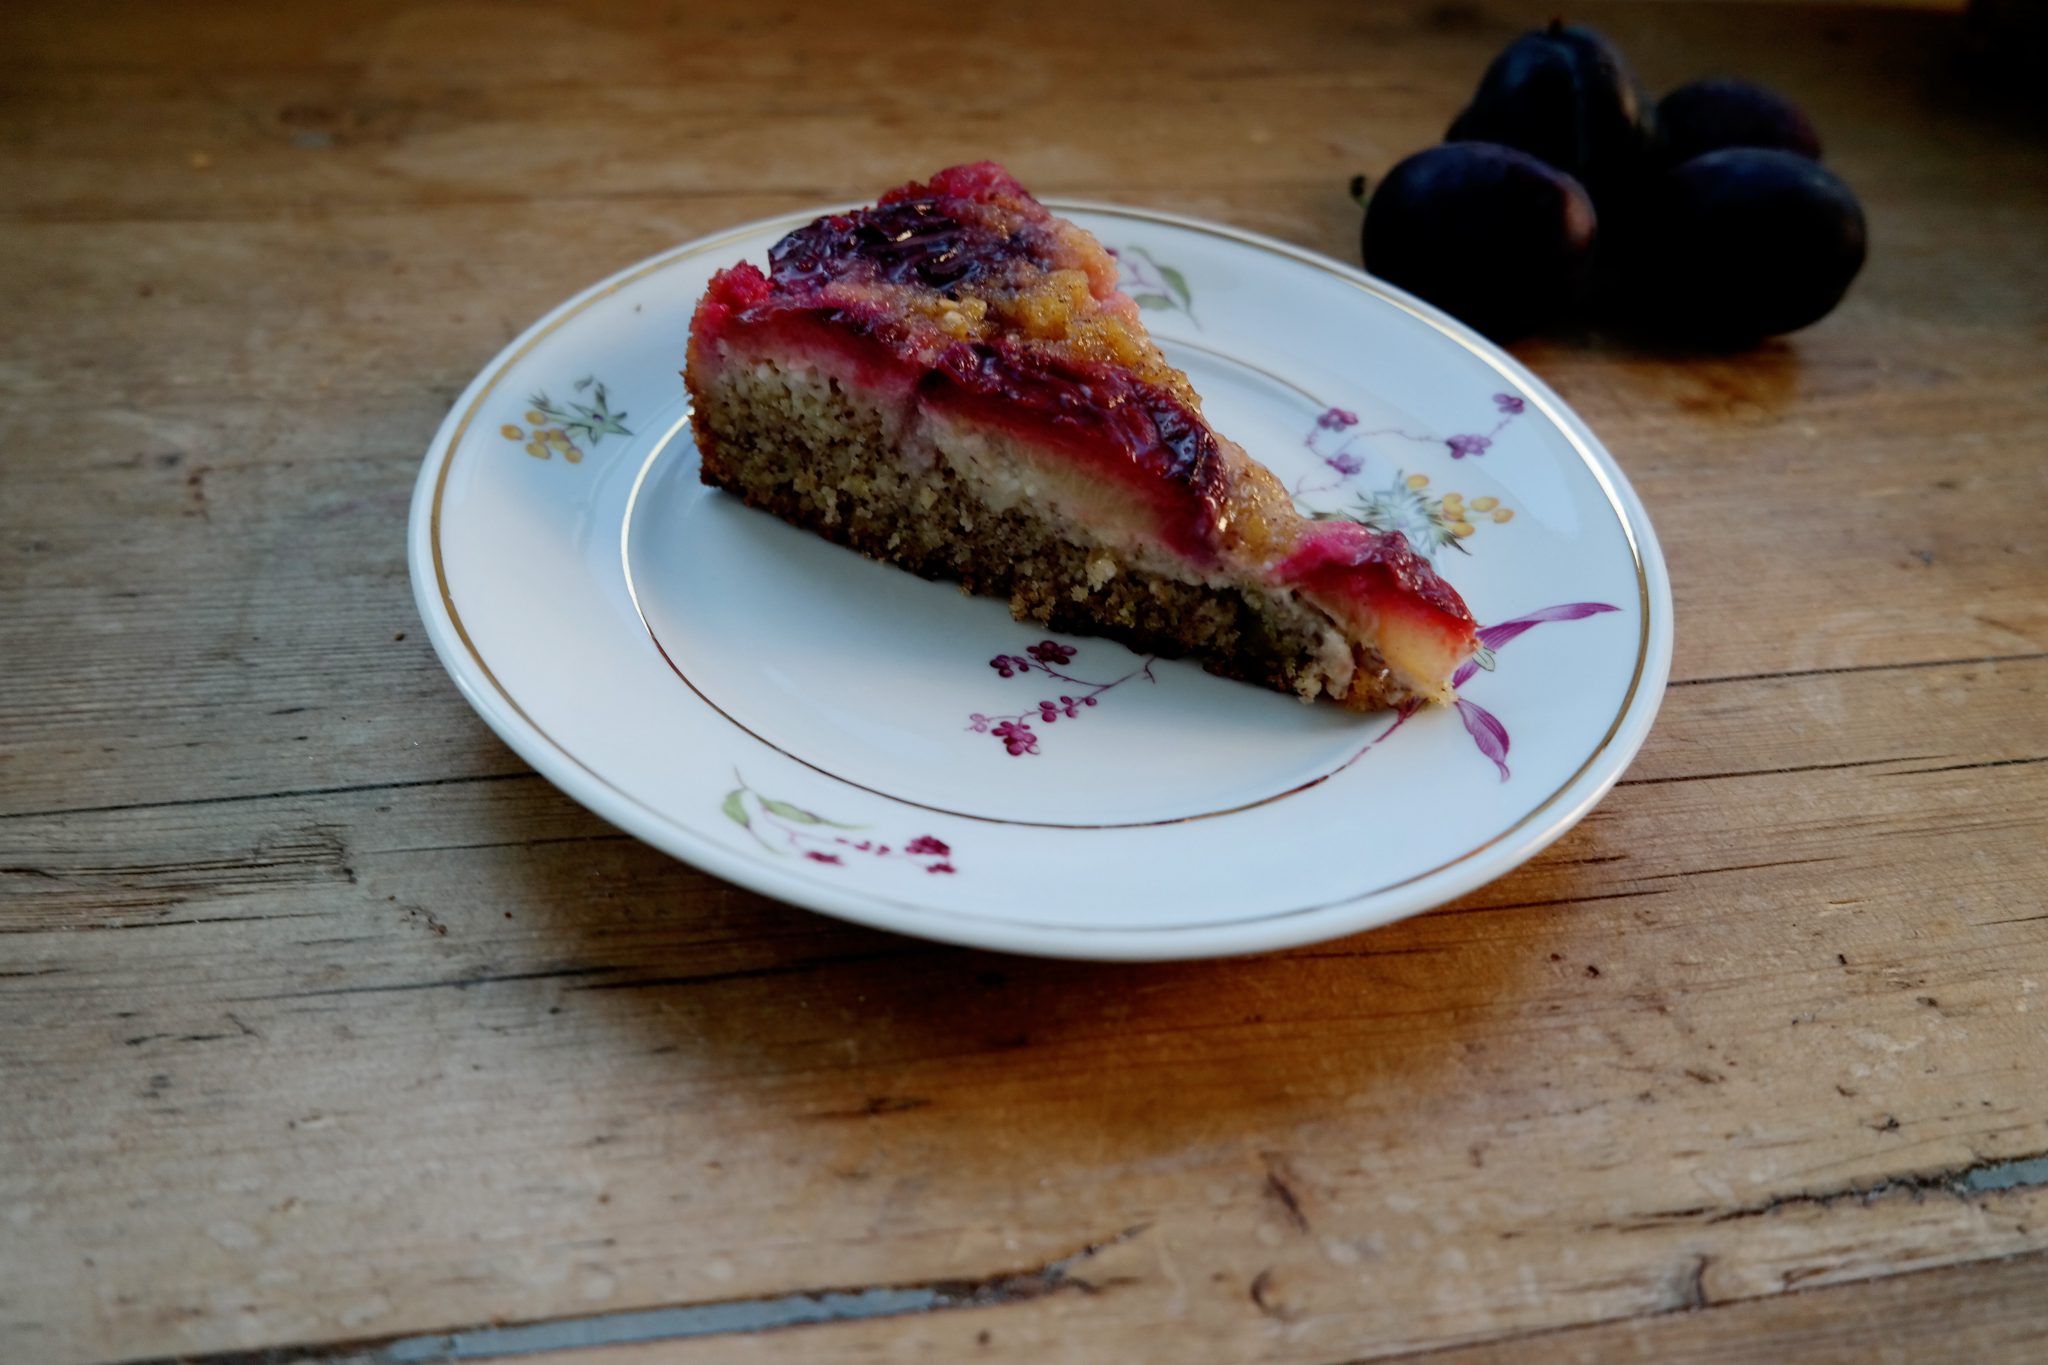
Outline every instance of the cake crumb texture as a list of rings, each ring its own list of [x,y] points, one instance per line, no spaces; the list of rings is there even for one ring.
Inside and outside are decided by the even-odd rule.
[[[1006,600],[1014,617],[1058,631],[1106,636],[1141,652],[1194,660],[1213,673],[1294,694],[1307,702],[1327,693],[1356,710],[1376,710],[1402,701],[1406,695],[1369,651],[1358,650],[1341,677],[1332,677],[1322,630],[1313,614],[1298,607],[1285,613],[1234,588],[1182,581],[1133,563],[1113,547],[1087,541],[1081,528],[1055,524],[1026,503],[995,511],[941,458],[905,459],[890,415],[819,372],[770,360],[729,358],[722,366],[695,375],[698,396],[692,419],[705,483],[735,494],[749,504],[869,556],[932,579],[957,582],[965,591]]]

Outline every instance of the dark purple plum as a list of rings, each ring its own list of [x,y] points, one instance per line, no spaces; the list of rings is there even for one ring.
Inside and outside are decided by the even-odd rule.
[[[1625,185],[1641,165],[1645,146],[1640,89],[1619,52],[1595,30],[1553,22],[1548,28],[1525,33],[1508,45],[1488,67],[1469,106],[1457,117],[1446,134],[1447,141],[1487,141],[1519,149],[1578,179],[1598,202]]]
[[[1817,161],[1822,158],[1821,142],[1812,124],[1794,104],[1765,87],[1740,79],[1718,78],[1693,82],[1668,92],[1656,106],[1653,157],[1660,166],[1674,166],[1710,152],[1736,147],[1779,149]]]
[[[1620,310],[1643,331],[1672,341],[1730,347],[1797,330],[1822,318],[1838,304],[1866,259],[1866,225],[1861,206],[1847,186],[1827,169],[1803,156],[1777,149],[1730,148],[1708,153],[1661,173],[1648,183],[1618,281]]]
[[[1569,316],[1579,301],[1587,280],[1598,219],[1586,190],[1570,176],[1524,152],[1491,143],[1458,142],[1423,150],[1397,164],[1371,197],[1362,229],[1362,254],[1367,271],[1412,292],[1500,341],[1526,335]]]

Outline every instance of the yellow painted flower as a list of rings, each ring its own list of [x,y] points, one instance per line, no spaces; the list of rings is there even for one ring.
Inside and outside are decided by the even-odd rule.
[[[1514,512],[1511,508],[1502,507],[1492,513],[1492,521],[1497,524],[1505,524],[1513,518]]]
[[[507,424],[501,427],[501,434],[505,439],[517,441],[524,439],[525,433],[522,428],[511,424]]]
[[[525,420],[530,424],[537,426],[542,425],[546,420],[545,416],[541,413],[537,411],[528,411],[525,415]]]
[[[541,459],[549,458],[550,452],[546,444],[539,441],[527,442],[524,448],[529,455]]]
[[[1475,527],[1469,523],[1461,520],[1452,524],[1449,528],[1452,535],[1461,539],[1474,535]]]
[[[1406,480],[1406,484],[1409,489],[1418,491],[1427,486],[1429,482],[1427,474],[1410,474]]]
[[[569,445],[564,452],[565,459],[570,463],[579,463],[583,457],[583,452],[573,445]]]
[[[1470,504],[1473,510],[1483,513],[1492,511],[1498,504],[1498,499],[1491,496],[1483,496],[1473,500]]]
[[[542,438],[550,445],[560,449],[566,448],[571,444],[565,432],[559,429],[551,429],[542,434]]]

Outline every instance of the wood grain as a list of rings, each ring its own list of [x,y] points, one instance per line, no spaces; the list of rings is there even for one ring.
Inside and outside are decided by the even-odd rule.
[[[1680,620],[1675,683],[1649,747],[1600,810],[1538,861],[1438,913],[1341,942],[1240,962],[1117,967],[1014,960],[893,938],[764,901],[660,856],[573,806],[488,735],[433,661],[409,602],[402,520],[418,458],[454,394],[526,322],[590,280],[687,237],[993,153],[1039,190],[1206,214],[1351,259],[1357,219],[1343,186],[1436,137],[1490,55],[1535,7],[1101,4],[1051,18],[1031,7],[620,5],[603,11],[445,1],[268,7],[220,3],[16,5],[0,21],[0,593],[0,1360],[390,1358],[392,1340],[501,1323],[560,1360],[1352,1361],[2029,1359],[2048,1334],[2048,720],[2048,388],[2048,184],[2039,116],[1975,79],[1954,15],[1803,7],[1586,5],[1657,84],[1734,69],[1795,92],[1871,212],[1872,264],[1835,318],[1741,357],[1650,355],[1582,335],[1517,348],[1604,435],[1649,505],[1670,558]]]

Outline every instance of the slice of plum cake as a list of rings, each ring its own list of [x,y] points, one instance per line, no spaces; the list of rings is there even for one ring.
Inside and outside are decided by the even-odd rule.
[[[817,219],[771,247],[767,273],[745,262],[716,275],[692,318],[686,373],[704,482],[866,555],[1009,602],[1013,615],[1062,631],[1111,637],[1142,651],[1193,658],[1214,673],[1361,710],[1451,698],[1450,675],[1476,648],[1474,621],[1460,597],[1399,534],[1301,516],[1276,477],[1208,425],[1186,376],[1166,362],[1117,284],[1116,261],[1086,231],[1052,214],[997,165],[959,166],[885,194],[874,207]]]

